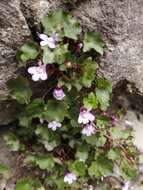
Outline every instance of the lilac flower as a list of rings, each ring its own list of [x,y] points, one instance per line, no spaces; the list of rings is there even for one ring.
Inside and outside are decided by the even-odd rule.
[[[40,34],[39,37],[42,41],[40,43],[41,46],[46,46],[47,44],[49,48],[54,49],[56,47],[56,43],[58,40],[58,34],[57,33],[53,33],[51,37],[48,37],[48,36],[44,34]]]
[[[28,68],[28,73],[32,75],[32,79],[33,81],[37,81],[41,79],[42,80],[47,80],[48,76],[46,70],[46,65],[41,65],[43,64],[39,63],[39,66],[33,66]]]
[[[81,44],[80,42],[78,45],[79,48],[82,48],[83,46],[82,42]]]
[[[70,184],[72,184],[75,180],[76,182],[77,178],[75,174],[73,173],[67,173],[64,178],[64,182]]]
[[[130,184],[130,182],[128,180],[123,187],[122,190],[129,190]]]
[[[113,125],[114,124],[118,122],[118,118],[117,117],[113,115],[112,117],[111,115],[111,119]]]
[[[63,99],[65,96],[65,94],[62,88],[56,88],[55,90],[54,88],[53,95],[55,98],[55,99],[59,100],[63,100]]]
[[[44,123],[44,119],[41,119],[39,120],[42,125]]]
[[[133,123],[131,121],[127,120],[125,120],[125,127],[129,128],[133,128]]]
[[[53,121],[48,124],[48,128],[50,128],[54,131],[58,128],[60,128],[62,126],[61,123],[60,123],[56,121]]]
[[[109,116],[107,112],[103,112],[102,115],[105,116]]]
[[[94,133],[95,135],[95,129],[92,123],[91,124],[87,124],[83,129],[81,133],[84,135],[89,136],[93,135]]]
[[[78,119],[78,123],[81,124],[81,123],[86,124],[90,122],[93,122],[95,120],[95,116],[90,112],[91,111],[84,108],[81,108],[80,111]]]

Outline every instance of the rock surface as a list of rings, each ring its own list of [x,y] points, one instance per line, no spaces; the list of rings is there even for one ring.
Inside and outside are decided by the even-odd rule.
[[[15,56],[17,48],[30,36],[30,32],[27,24],[20,10],[20,5],[19,0],[2,0],[4,1],[0,1],[0,49],[0,124],[4,124],[9,122],[11,117],[10,113],[14,111],[8,108],[10,108],[10,107],[8,103],[1,103],[1,101],[7,98],[8,92],[6,86],[6,84],[7,80],[15,76],[16,66]]]

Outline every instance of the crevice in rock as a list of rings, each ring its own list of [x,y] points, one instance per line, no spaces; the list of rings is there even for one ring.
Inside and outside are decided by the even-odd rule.
[[[77,0],[70,2],[72,1],[64,0],[63,5],[63,7],[66,7],[68,11],[72,11],[73,10],[79,6],[83,3],[87,1],[90,1],[88,0]]]
[[[20,3],[20,8],[23,15],[26,21],[32,36],[34,40],[34,41],[38,41],[38,37],[37,32],[39,31],[38,24],[37,26],[36,22],[34,18],[34,14],[33,11],[29,8],[24,0],[22,0]]]
[[[141,94],[137,88],[136,88],[134,83],[130,83],[130,82],[126,80],[123,80],[119,82],[113,90],[113,96],[112,101],[111,110],[115,110],[115,112],[119,110],[123,110],[125,112],[129,110],[131,110],[135,112],[138,119],[140,119],[140,114],[143,114],[143,94]]]

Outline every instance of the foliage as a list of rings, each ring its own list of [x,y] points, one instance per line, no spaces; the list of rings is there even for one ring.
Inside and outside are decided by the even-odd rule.
[[[42,25],[45,34],[39,35],[40,40],[44,41],[38,45],[34,42],[28,42],[22,46],[18,52],[18,58],[21,66],[32,75],[32,79],[41,89],[37,96],[31,89],[27,78],[21,75],[16,78],[9,81],[8,85],[11,95],[21,106],[21,112],[16,116],[19,123],[14,133],[7,134],[5,138],[6,141],[13,151],[24,151],[26,157],[25,162],[33,168],[38,168],[45,177],[39,182],[35,182],[35,180],[30,178],[24,178],[17,182],[15,190],[27,190],[31,189],[44,190],[44,186],[50,190],[78,189],[85,189],[85,186],[92,185],[102,182],[103,189],[107,187],[108,183],[103,177],[113,175],[115,166],[119,167],[120,171],[120,177],[125,180],[129,180],[133,178],[137,175],[137,151],[132,142],[132,129],[122,129],[116,126],[115,122],[112,122],[112,115],[107,114],[107,110],[110,104],[110,99],[112,91],[112,87],[110,82],[100,75],[99,70],[99,65],[94,58],[103,55],[104,44],[99,33],[95,32],[87,32],[82,36],[82,31],[80,26],[76,19],[69,14],[60,10],[51,13],[42,19]],[[65,182],[69,173],[73,179],[68,183]],[[26,63],[21,65],[21,61]]]
[[[1,163],[0,164],[0,175],[4,176],[4,178],[8,179],[10,177],[10,173],[9,169],[5,164]]]

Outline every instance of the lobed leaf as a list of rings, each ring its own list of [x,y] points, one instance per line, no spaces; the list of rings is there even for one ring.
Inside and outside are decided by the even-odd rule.
[[[22,76],[18,76],[16,79],[12,79],[7,82],[7,85],[9,89],[10,93],[14,99],[16,99],[19,103],[24,104],[28,104],[30,101],[32,94],[32,92],[29,86],[28,80]]]
[[[85,32],[84,41],[84,49],[83,47],[84,52],[89,51],[92,49],[93,49],[100,54],[103,55],[103,49],[105,44],[103,42],[101,38],[101,37],[100,33],[96,32],[87,32],[86,34]]]
[[[61,11],[56,11],[52,12],[48,15],[44,17],[43,16],[42,23],[44,29],[44,33],[45,33],[50,36],[53,33],[58,33],[60,37],[65,37],[63,36],[73,39],[77,39],[78,35],[81,33],[81,29],[79,24],[73,16],[68,13],[60,10]]]
[[[34,42],[31,41],[26,43],[19,49],[17,56],[20,62],[21,61],[23,63],[27,62],[28,61],[36,59],[39,53],[39,49],[37,44]],[[24,65],[22,64],[21,64],[22,66]]]

